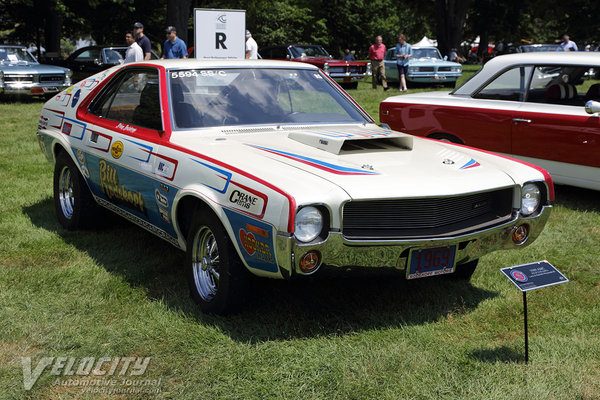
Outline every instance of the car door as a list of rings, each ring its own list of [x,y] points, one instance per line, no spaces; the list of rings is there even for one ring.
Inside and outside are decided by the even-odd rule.
[[[600,167],[600,117],[587,114],[584,107],[587,100],[600,100],[600,81],[591,67],[583,66],[554,67],[536,66],[533,70],[527,101],[523,103],[514,125],[512,141],[512,153],[521,156],[561,163],[577,164],[592,167]],[[551,170],[555,169],[551,162],[543,165]]]
[[[472,94],[474,107],[464,110],[459,113],[454,110],[448,110],[445,118],[450,124],[454,124],[453,129],[467,145],[502,153],[510,154],[511,150],[512,131],[514,127],[516,117],[526,93],[528,71],[527,67],[517,66],[502,72],[496,77]],[[461,123],[449,122],[453,120],[460,120]]]
[[[124,69],[113,77],[109,83],[101,90],[82,117],[87,124],[88,133],[84,140],[83,158],[88,172],[91,190],[102,205],[147,228],[149,223],[172,236],[177,237],[168,218],[175,190],[169,191],[169,186],[161,182],[160,178],[169,176],[174,169],[172,162],[160,155],[161,137],[164,131],[161,116],[161,105],[159,71],[155,68],[145,67],[133,67]]]
[[[91,47],[72,54],[67,60],[67,67],[73,71],[73,82],[77,82],[104,69],[103,65],[103,57],[101,48]]]
[[[385,72],[387,81],[390,82],[390,81],[395,82],[399,81],[398,71],[397,66],[397,60],[395,56],[395,48],[393,48],[388,50],[384,58]]]

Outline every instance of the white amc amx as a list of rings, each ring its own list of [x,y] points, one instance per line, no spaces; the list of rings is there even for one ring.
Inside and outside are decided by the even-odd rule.
[[[128,64],[112,68],[74,85],[46,103],[41,112],[37,136],[44,154],[55,165],[54,180],[55,207],[59,223],[68,230],[92,226],[106,207],[187,252],[186,267],[192,297],[205,312],[224,313],[234,310],[242,301],[249,275],[283,279],[314,274],[324,265],[390,267],[404,271],[409,279],[450,273],[468,280],[481,256],[496,250],[527,246],[540,234],[549,216],[554,195],[552,180],[543,169],[479,150],[421,138],[381,128],[342,89],[318,68],[302,63],[267,61],[216,61],[170,60]]]

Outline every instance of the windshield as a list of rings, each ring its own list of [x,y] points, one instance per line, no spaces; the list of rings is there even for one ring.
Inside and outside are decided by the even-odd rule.
[[[353,103],[330,84],[318,70],[287,69],[244,69],[201,69],[173,70],[169,72],[169,82],[173,127],[178,128],[194,128],[259,124],[330,123],[358,123],[371,122]]]
[[[26,50],[21,48],[0,47],[0,62],[5,63],[16,63],[20,62],[33,63],[37,63],[37,61],[33,55]]]
[[[522,51],[525,52],[536,52],[555,51],[562,51],[561,47],[557,45],[524,45],[526,46],[521,46]]]
[[[329,53],[321,46],[302,46],[296,45],[294,46],[290,46],[290,50],[294,58],[309,57],[330,57]]]
[[[440,59],[442,58],[438,50],[434,48],[428,48],[424,49],[413,49],[413,57],[414,59],[421,58],[427,58]]]

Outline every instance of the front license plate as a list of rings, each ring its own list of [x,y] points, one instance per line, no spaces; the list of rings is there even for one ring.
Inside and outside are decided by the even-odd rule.
[[[454,271],[456,255],[456,245],[451,246],[423,249],[412,249],[409,254],[407,273],[407,279],[413,279],[438,275],[451,273]]]

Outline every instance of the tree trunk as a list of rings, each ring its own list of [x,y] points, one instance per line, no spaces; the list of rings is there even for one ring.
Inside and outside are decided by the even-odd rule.
[[[174,26],[177,31],[177,36],[183,40],[188,46],[188,22],[192,9],[192,0],[167,0],[167,15],[166,22],[168,26]]]
[[[436,0],[435,4],[436,10],[435,14],[437,27],[436,31],[437,33],[438,48],[443,55],[448,55],[452,48],[458,48],[462,39],[466,18],[467,12],[472,0]]]
[[[56,0],[50,0],[43,3],[45,18],[44,34],[45,42],[45,47],[46,53],[55,54],[60,56],[60,40],[62,33],[62,16],[59,12]]]

